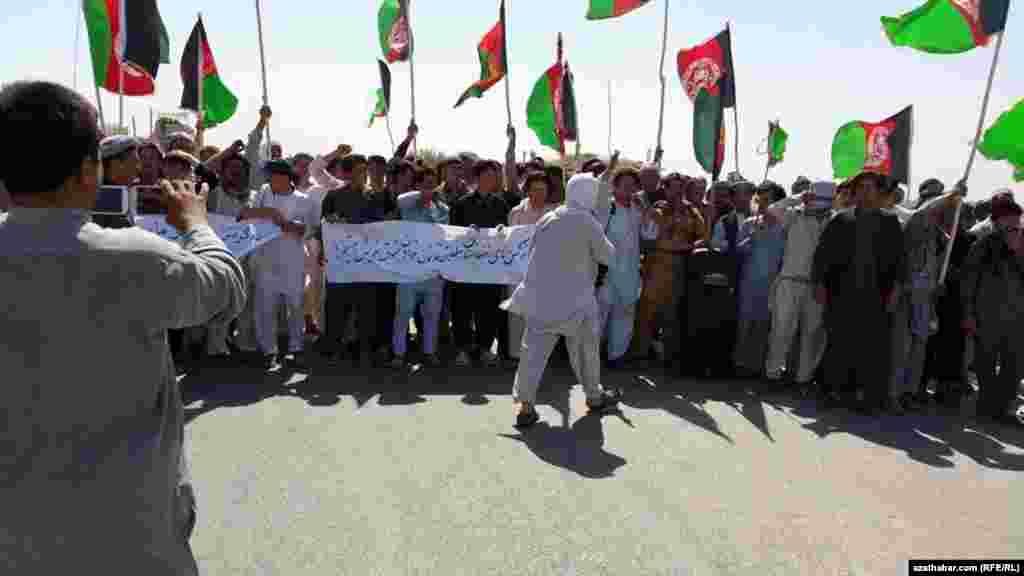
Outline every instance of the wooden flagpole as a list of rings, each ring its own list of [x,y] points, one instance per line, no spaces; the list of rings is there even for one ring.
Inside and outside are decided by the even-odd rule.
[[[972,170],[981,139],[997,67],[1005,35],[1005,29],[999,35],[994,51],[992,64],[987,82],[986,90],[983,98],[981,111],[972,148],[963,178],[960,182],[965,186]],[[955,213],[953,227],[949,241],[947,245],[939,281],[940,286],[944,284],[947,274],[953,246],[957,236],[962,209],[962,200],[958,205]]]
[[[200,25],[201,36],[199,39],[199,44],[197,52],[197,122],[197,127],[202,127],[204,122],[203,89],[204,52],[203,46],[206,42],[205,33],[205,28],[201,26],[201,12],[197,14],[197,21]],[[197,132],[197,143],[199,134]]]
[[[262,74],[263,105],[268,107],[268,88],[266,67],[265,50],[263,35],[260,0],[255,0],[257,20],[259,45]],[[266,145],[267,157],[269,160],[271,146],[270,142],[271,138],[270,126],[268,121],[266,128],[266,136],[267,143]]]
[[[740,131],[738,115],[738,105],[735,100],[735,82],[733,79],[734,91],[734,104],[733,108],[734,114],[734,126],[735,130],[734,141],[734,149],[735,157],[734,162],[736,175],[740,174],[740,169],[739,158],[740,148],[739,137]],[[732,56],[732,66],[735,67],[735,58],[733,53],[732,55],[732,48],[733,45],[731,31],[731,26],[728,21],[726,24],[726,29],[729,33],[730,41],[730,52]],[[734,74],[734,69],[729,72]]]
[[[410,80],[411,123],[416,125],[416,101],[415,78],[415,66],[414,62],[415,54],[415,46],[413,30],[409,13],[409,2],[412,0],[400,0],[401,13],[408,33],[408,40]],[[414,155],[418,155],[418,143],[415,138],[413,142]]]
[[[659,70],[659,76],[661,92],[660,99],[660,106],[657,137],[657,144],[655,154],[655,163],[661,168],[662,145],[666,88],[666,78],[664,72],[664,68],[667,49],[667,42],[669,11],[669,0],[664,0],[664,13],[662,46]]]
[[[609,158],[611,158],[612,152],[612,124],[613,120],[612,105],[612,97],[611,80],[606,81],[607,86],[608,106],[608,141],[607,143]]]
[[[504,83],[505,85],[505,94],[508,126],[511,128],[512,124],[510,98],[509,69],[509,58],[507,26],[507,6],[505,0],[501,0],[500,11],[501,9],[502,31],[504,47],[505,73]]]
[[[124,121],[124,89],[123,85],[124,81],[124,68],[125,64],[122,58],[119,68],[118,88],[119,100],[119,129],[123,130],[125,126]]]

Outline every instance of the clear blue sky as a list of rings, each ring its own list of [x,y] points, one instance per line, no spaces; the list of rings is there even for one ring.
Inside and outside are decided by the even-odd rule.
[[[770,120],[780,119],[791,135],[789,154],[771,176],[786,185],[802,174],[815,178],[830,177],[829,148],[836,129],[848,120],[878,121],[912,103],[917,111],[912,181],[937,176],[950,185],[963,175],[993,48],[951,57],[931,56],[888,46],[877,19],[909,10],[924,0],[862,0],[858,2],[795,0],[780,2],[670,0],[664,149],[666,168],[699,174],[691,146],[691,106],[682,89],[675,67],[675,53],[715,35],[729,19],[733,25],[740,122],[741,170],[749,179],[761,179],[765,159],[756,153]],[[628,156],[641,160],[655,144],[659,96],[658,75],[663,1],[658,0],[622,19],[602,22],[585,21],[586,0],[507,0],[513,122],[519,133],[520,151],[542,150],[525,125],[525,105],[534,81],[554,61],[556,33],[564,33],[567,56],[576,74],[583,150],[606,154],[609,131],[606,83],[611,83],[613,99],[612,141]],[[369,152],[385,152],[389,147],[383,123],[366,128],[377,78],[376,0],[263,0],[273,137],[282,141],[288,154],[301,150],[320,154],[343,142]],[[417,111],[421,143],[449,153],[470,149],[499,158],[504,150],[506,115],[503,85],[453,111],[455,99],[480,74],[475,45],[496,20],[498,0],[415,0]],[[126,118],[135,117],[143,135],[150,111],[174,111],[181,96],[178,61],[197,14],[201,10],[222,78],[243,102],[235,118],[208,134],[209,141],[222,146],[245,135],[255,123],[262,93],[254,0],[161,0],[160,8],[171,37],[171,65],[161,67],[155,97],[126,99]],[[4,3],[0,34],[10,48],[0,58],[0,81],[37,77],[73,85],[94,100],[85,30],[75,47],[75,23],[81,20],[80,0],[41,0]],[[1024,97],[1024,76],[1013,73],[1024,60],[1024,17],[1012,12],[987,122]],[[408,64],[393,65],[393,127],[399,139],[410,114]],[[1010,168],[980,158],[971,179],[972,198],[1010,184]],[[117,118],[117,96],[103,95],[107,118]],[[730,119],[727,167],[732,170],[734,129]]]

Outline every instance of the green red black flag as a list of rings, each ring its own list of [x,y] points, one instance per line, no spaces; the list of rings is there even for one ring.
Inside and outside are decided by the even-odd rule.
[[[924,5],[897,18],[885,17],[881,19],[884,30],[890,42],[895,46],[906,46],[922,52],[941,54],[957,54],[988,45],[992,36],[1004,30],[1011,0],[928,0]]]
[[[736,106],[736,91],[730,31],[727,29],[714,38],[694,48],[681,50],[678,55],[678,70],[685,90],[694,105],[694,146],[696,158],[704,170],[713,175],[713,180],[717,181],[723,167],[725,153],[724,110]]]
[[[507,68],[505,36],[505,1],[501,0],[499,21],[483,38],[478,45],[478,54],[481,68],[480,79],[467,89],[460,97],[455,105],[456,109],[471,97],[479,98],[489,89],[505,77]]]
[[[169,62],[169,44],[168,37],[155,0],[82,0],[82,6],[90,43],[90,50],[96,85],[114,93],[120,93],[130,96],[153,95],[159,64]]]
[[[845,179],[853,177],[863,172],[872,172],[882,174],[904,184],[909,184],[911,132],[914,107],[910,106],[894,116],[879,122],[852,121],[842,126],[835,136],[832,148],[832,160],[835,179]]]
[[[202,20],[199,18],[190,36],[183,53],[180,70],[183,83],[183,91],[180,108],[201,113],[204,126],[208,128],[224,123],[234,115],[238,106],[238,99],[221,81]]]

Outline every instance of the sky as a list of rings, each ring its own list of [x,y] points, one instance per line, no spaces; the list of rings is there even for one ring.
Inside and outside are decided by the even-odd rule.
[[[526,104],[535,81],[554,62],[557,33],[564,35],[566,57],[575,75],[582,151],[607,155],[610,144],[631,159],[643,160],[656,145],[660,94],[659,71],[665,1],[669,8],[663,145],[665,169],[700,175],[692,146],[692,106],[682,87],[675,62],[678,51],[706,41],[731,23],[736,74],[741,174],[758,182],[764,177],[766,157],[758,153],[771,121],[779,120],[791,137],[785,161],[771,171],[770,178],[788,186],[800,175],[822,180],[831,178],[830,149],[835,130],[850,120],[879,121],[912,104],[916,108],[910,184],[914,190],[925,178],[938,177],[950,187],[964,175],[993,53],[992,46],[956,56],[935,56],[889,46],[878,19],[911,10],[925,0],[877,0],[841,1],[656,0],[624,18],[593,23],[584,18],[588,0],[506,0],[509,59],[508,87],[519,152],[533,152],[555,158],[526,126]],[[262,0],[269,103],[274,111],[271,137],[282,142],[286,152],[326,153],[344,142],[366,153],[385,153],[391,148],[383,121],[367,128],[378,78],[377,0]],[[504,82],[455,111],[454,101],[480,75],[476,44],[497,20],[499,0],[414,0],[411,15],[416,40],[415,67],[416,120],[420,128],[419,143],[449,154],[469,150],[495,158],[503,158],[507,120]],[[175,112],[181,96],[179,65],[182,49],[200,11],[222,79],[242,101],[234,118],[206,134],[208,143],[225,146],[247,134],[256,123],[263,98],[255,0],[157,0],[171,39],[171,64],[160,68],[155,96],[123,99],[126,125],[135,119],[140,136],[147,136],[150,112]],[[37,0],[30,2],[3,2],[0,35],[12,49],[0,55],[0,82],[42,78],[71,86],[96,101],[80,0]],[[1013,29],[1024,24],[1020,11],[1011,13],[985,125],[1024,97],[1024,74],[1014,73],[1024,61],[1024,27],[1018,42]],[[411,116],[410,64],[393,64],[392,129],[400,141]],[[1013,184],[1009,166],[978,157],[969,181],[972,200]],[[736,168],[733,147],[736,129],[728,114],[726,172]],[[118,96],[102,94],[107,122],[118,121]]]

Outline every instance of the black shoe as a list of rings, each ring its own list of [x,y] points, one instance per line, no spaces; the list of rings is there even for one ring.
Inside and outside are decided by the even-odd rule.
[[[306,363],[301,352],[288,353],[284,358],[284,363],[291,368],[301,370],[305,370],[307,367]]]
[[[531,408],[530,410],[521,412],[517,415],[514,427],[518,429],[524,429],[532,427],[539,422],[540,418],[535,409]]]
[[[615,410],[623,395],[621,390],[610,391],[605,389],[599,398],[595,399],[587,399],[586,404],[590,413],[605,413]]]
[[[277,354],[263,354],[262,365],[263,369],[268,370],[272,369],[277,366]]]

